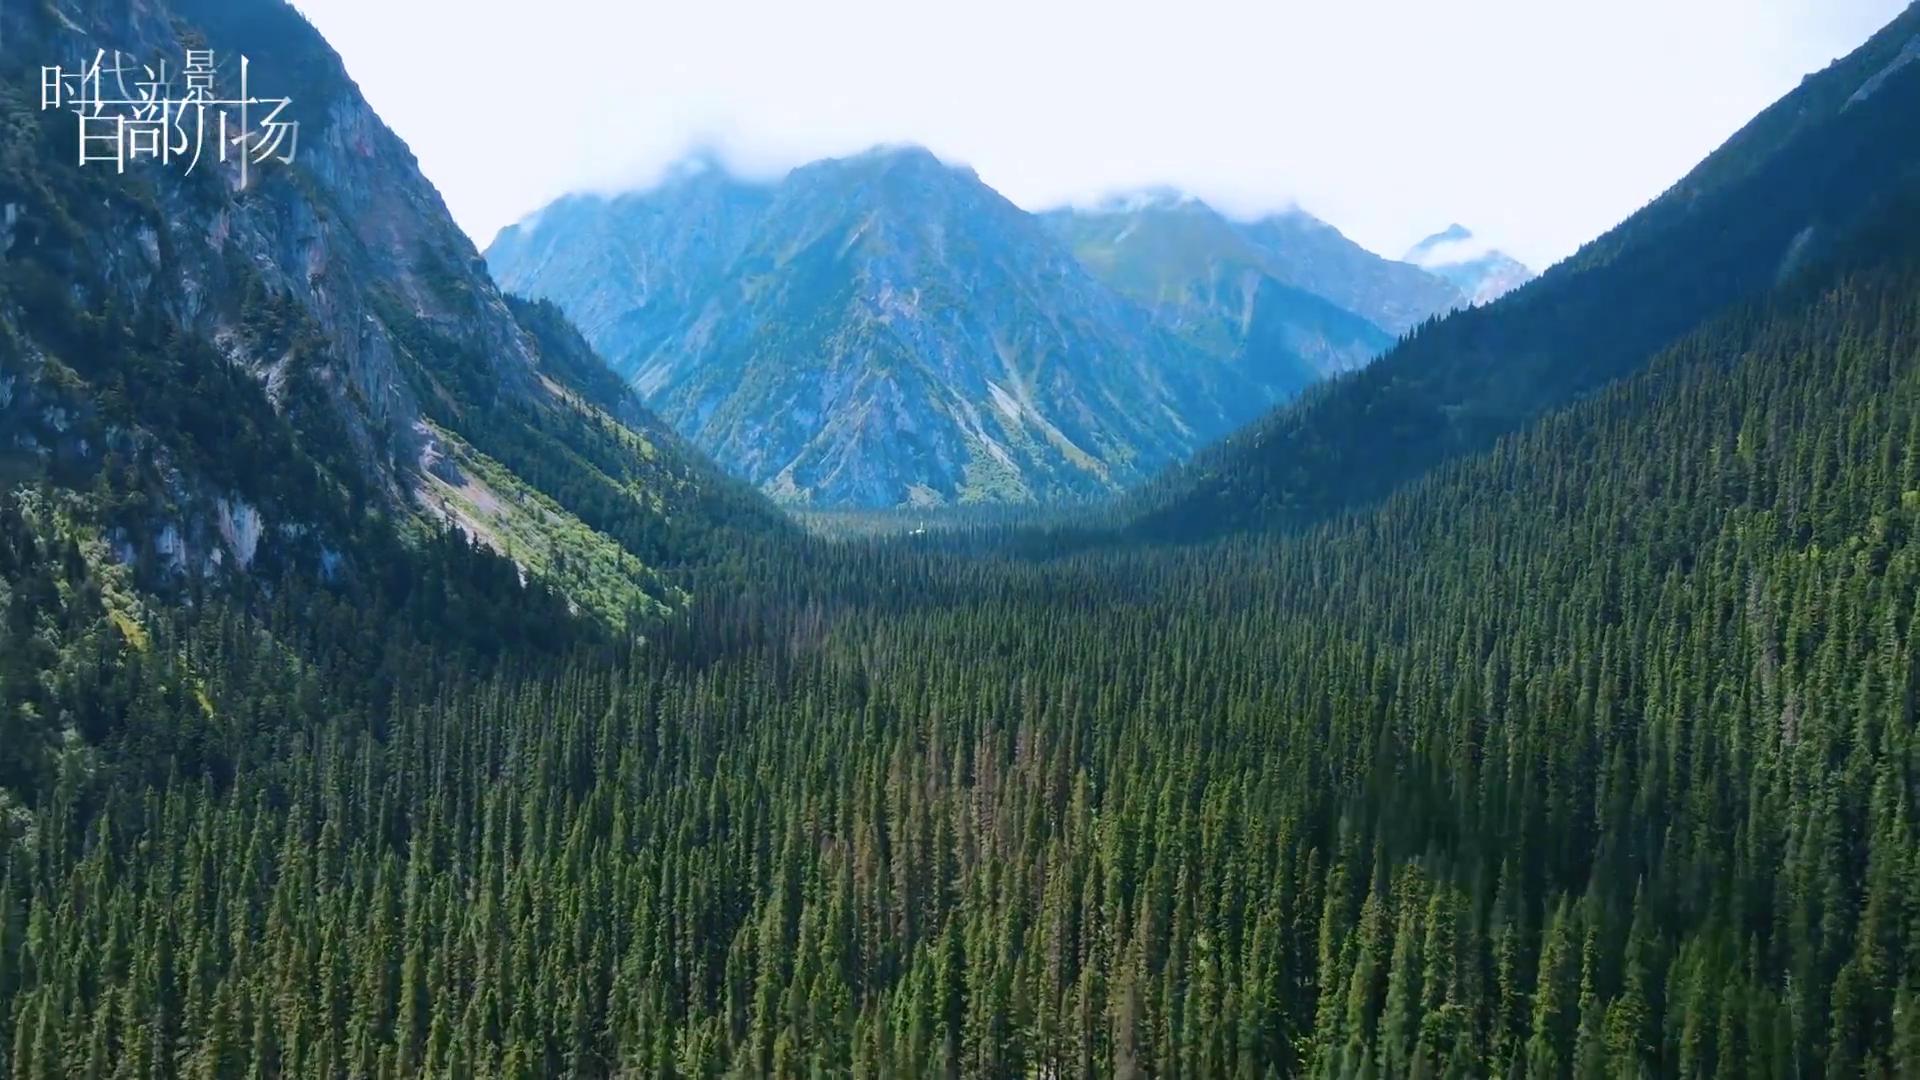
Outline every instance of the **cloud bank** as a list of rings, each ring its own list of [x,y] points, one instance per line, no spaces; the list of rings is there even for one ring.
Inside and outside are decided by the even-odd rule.
[[[1896,14],[1901,0],[1626,0],[1600,6],[1517,0],[1344,0],[1188,0],[1182,3],[989,0],[937,4],[910,0],[703,0],[699,3],[463,0],[295,0],[337,47],[374,106],[413,148],[460,223],[478,242],[563,193],[654,184],[691,153],[749,176],[772,177],[803,161],[909,140],[972,168],[1015,202],[1035,209],[1163,183],[1177,186],[1241,216],[1300,204],[1376,250],[1396,254],[1451,220],[1535,266],[1548,265],[1656,195],[1766,104]]]

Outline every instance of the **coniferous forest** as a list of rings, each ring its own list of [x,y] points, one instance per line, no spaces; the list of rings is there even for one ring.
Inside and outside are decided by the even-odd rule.
[[[640,645],[448,647],[429,624],[332,612],[326,594],[207,600],[120,629],[108,582],[63,538],[58,505],[17,495],[4,520],[6,777],[13,792],[0,921],[7,1064],[16,1076],[757,1075],[1896,1076],[1920,1062],[1920,852],[1913,835],[1920,527],[1920,267],[1902,255],[1726,315],[1659,357],[1645,372],[1371,508],[1294,536],[1039,557],[996,556],[992,539],[932,546],[879,541],[763,548],[742,576],[697,581],[703,602]],[[473,595],[487,587],[456,542],[432,570]]]
[[[261,468],[319,477],[310,497],[353,526],[338,574],[290,557],[184,575],[111,549],[188,445],[165,440],[171,380],[202,387],[220,362],[184,346],[156,355],[139,401],[100,404],[162,441],[107,467],[0,454],[0,1074],[21,1078],[510,1077],[1893,1077],[1920,1074],[1920,205],[1898,191],[1781,284],[1720,307],[1625,374],[1406,479],[1357,478],[1389,492],[1259,530],[1184,521],[1187,536],[1006,518],[810,537],[702,467],[675,474],[664,436],[630,476],[614,407],[512,425],[461,399],[444,414],[504,460],[553,472],[548,520],[590,524],[649,570],[625,620],[574,600],[560,541],[536,574],[458,528],[391,530],[339,465],[286,446],[347,437],[241,386],[230,390]],[[620,500],[660,476],[703,492],[663,521]],[[0,313],[26,307],[46,266],[18,256],[0,267]],[[513,305],[563,356],[577,353],[557,312]],[[554,367],[575,397],[614,401],[603,371]],[[32,335],[0,320],[0,359],[17,360]]]

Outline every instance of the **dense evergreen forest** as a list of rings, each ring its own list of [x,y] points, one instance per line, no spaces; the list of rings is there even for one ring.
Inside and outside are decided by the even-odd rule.
[[[725,538],[675,571],[694,603],[630,640],[578,617],[503,561],[450,537],[408,551],[403,571],[355,586],[284,577],[150,593],[89,549],[86,495],[14,480],[0,522],[0,1063],[14,1077],[655,1076],[1898,1076],[1920,1069],[1920,846],[1914,839],[1920,677],[1920,270],[1907,212],[1833,267],[1706,323],[1633,376],[1390,495],[1306,529],[1172,547],[877,539]]]

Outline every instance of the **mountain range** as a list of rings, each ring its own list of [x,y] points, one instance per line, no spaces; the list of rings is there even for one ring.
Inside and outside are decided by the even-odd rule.
[[[1223,403],[1249,393],[1247,384],[1195,353],[1086,274],[1032,219],[966,173],[910,148],[805,166],[771,189],[757,189],[709,168],[640,198],[570,202],[541,215],[535,228],[507,229],[488,251],[493,271],[509,289],[584,307],[601,350],[680,431],[735,472],[781,498],[870,505],[1098,494],[1140,477],[1234,423]],[[629,268],[633,308],[599,295],[624,280],[594,267],[617,259]],[[680,205],[703,207],[697,241],[680,236]],[[690,261],[672,257],[688,243],[700,249]],[[643,222],[630,233],[616,223]]]
[[[653,189],[614,197],[568,196],[501,232],[486,256],[503,287],[557,303],[669,424],[728,469],[786,503],[866,507],[1085,499],[1133,486],[1326,376],[1360,367],[1418,321],[1467,301],[1458,285],[1417,267],[1377,257],[1301,211],[1237,223],[1178,193],[1157,192],[1034,216],[1009,203],[972,174],[911,145],[812,163],[771,184],[740,180],[711,158],[689,160]]]

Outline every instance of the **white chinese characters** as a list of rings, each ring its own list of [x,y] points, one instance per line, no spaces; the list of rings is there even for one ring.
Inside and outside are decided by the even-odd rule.
[[[209,153],[222,162],[236,162],[245,188],[251,167],[273,161],[292,164],[298,149],[299,121],[285,118],[292,99],[258,97],[251,88],[250,60],[242,54],[237,62],[237,95],[224,98],[219,91],[214,51],[188,48],[178,84],[164,59],[156,69],[118,51],[101,50],[75,70],[43,65],[40,108],[70,110],[78,117],[78,165],[110,165],[123,174],[129,164],[145,161],[183,163],[190,174]]]

